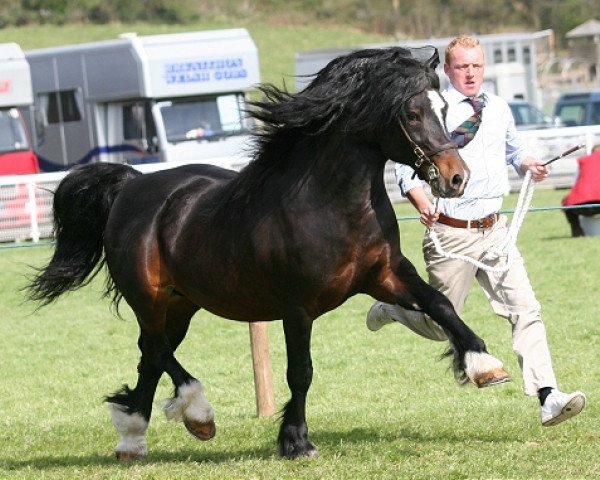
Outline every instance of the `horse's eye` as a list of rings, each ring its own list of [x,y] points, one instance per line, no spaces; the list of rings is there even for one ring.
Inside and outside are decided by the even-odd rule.
[[[415,112],[407,112],[406,117],[409,122],[413,122],[418,121],[419,117]]]

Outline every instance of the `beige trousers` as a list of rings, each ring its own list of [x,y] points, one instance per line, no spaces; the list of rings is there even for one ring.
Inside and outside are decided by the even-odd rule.
[[[513,348],[523,373],[524,392],[528,395],[536,395],[538,390],[543,387],[557,387],[546,337],[545,327],[541,318],[540,307],[528,278],[522,257],[517,250],[514,254],[510,269],[503,273],[486,272],[465,261],[446,258],[438,254],[428,231],[423,241],[423,250],[430,284],[448,297],[460,316],[474,279],[478,281],[496,314],[508,320],[512,328],[512,336]],[[466,229],[456,228],[436,223],[434,227],[444,251],[468,256],[480,260],[491,246],[499,244],[507,235],[506,216],[501,216],[500,220],[490,229]],[[440,326],[426,316],[417,312],[409,312],[398,306],[389,306],[388,313],[415,332],[434,340],[442,340],[447,338]]]

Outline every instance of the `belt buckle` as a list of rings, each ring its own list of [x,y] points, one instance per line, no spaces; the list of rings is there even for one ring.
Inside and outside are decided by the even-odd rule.
[[[475,229],[479,231],[486,229],[484,224],[485,218],[483,219],[476,219],[468,220],[467,223],[467,229]]]

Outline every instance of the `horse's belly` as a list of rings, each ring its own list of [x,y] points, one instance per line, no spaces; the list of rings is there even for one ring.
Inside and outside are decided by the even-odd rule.
[[[220,317],[242,321],[269,321],[282,318],[283,312],[279,301],[264,291],[260,291],[252,288],[242,289],[234,289],[228,288],[224,285],[220,287],[213,284],[209,286],[205,284],[185,289],[182,293],[189,299],[203,308]]]

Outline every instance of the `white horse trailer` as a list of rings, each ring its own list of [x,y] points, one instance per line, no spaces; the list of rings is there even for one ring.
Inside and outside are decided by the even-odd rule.
[[[25,56],[30,64],[34,94],[36,150],[42,171],[64,170],[74,165],[98,161],[107,161],[136,164],[160,162],[196,162],[206,160],[217,164],[219,159],[242,154],[251,126],[244,112],[248,92],[260,81],[258,53],[254,42],[245,28],[146,36],[124,35],[114,40],[28,51]]]

